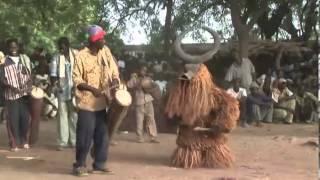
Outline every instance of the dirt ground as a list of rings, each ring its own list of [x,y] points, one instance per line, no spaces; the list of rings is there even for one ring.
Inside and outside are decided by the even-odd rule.
[[[318,178],[318,149],[311,143],[307,141],[317,141],[318,131],[317,125],[304,125],[300,124],[288,125],[272,124],[274,125],[266,125],[262,128],[238,128],[231,133],[229,143],[237,159],[235,166],[230,169],[196,169],[188,170],[170,167],[169,164],[170,157],[175,147],[175,136],[171,134],[159,134],[160,144],[139,144],[134,142],[136,136],[132,133],[119,135],[117,138],[120,144],[116,146],[112,146],[110,149],[108,166],[115,172],[115,175],[92,175],[80,179],[109,180],[196,180],[211,180],[227,178],[234,180],[310,180]],[[64,151],[55,151],[56,126],[54,121],[50,122],[41,122],[41,139],[37,146],[28,151],[21,151],[17,153],[8,152],[7,143],[7,136],[4,124],[0,125],[0,180],[14,180],[18,179],[29,180],[70,180],[78,178],[70,174],[75,152],[71,149]],[[9,159],[12,156],[33,156],[38,158],[33,160]],[[91,163],[91,159],[88,159],[88,167]]]

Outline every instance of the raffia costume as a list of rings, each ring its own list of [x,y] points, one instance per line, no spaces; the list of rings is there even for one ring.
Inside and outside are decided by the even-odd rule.
[[[179,123],[179,128],[177,140],[176,142],[178,146],[174,152],[172,159],[172,165],[177,167],[188,168],[208,167],[211,168],[226,168],[232,166],[234,158],[227,145],[227,138],[225,134],[230,132],[236,126],[239,115],[239,111],[238,102],[224,91],[216,86],[213,81],[210,73],[204,64],[199,64],[192,78],[184,79],[179,79],[173,87],[171,88],[166,106],[165,112],[168,117],[174,119],[178,119]],[[210,57],[217,52],[216,51],[210,55]],[[215,38],[216,43],[217,38]]]

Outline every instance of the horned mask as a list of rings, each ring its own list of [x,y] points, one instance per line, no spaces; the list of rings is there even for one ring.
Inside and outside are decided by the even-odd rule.
[[[214,31],[208,27],[203,26],[205,27],[200,27],[203,29],[207,31],[213,36],[214,42],[213,46],[211,50],[201,55],[191,55],[187,53],[182,49],[181,45],[181,41],[187,33],[191,31],[191,29],[185,31],[180,34],[176,39],[174,43],[174,46],[176,54],[185,62],[184,68],[184,72],[179,78],[179,79],[186,80],[191,80],[199,70],[201,64],[209,60],[216,54],[219,49],[220,45],[220,39],[218,34]]]

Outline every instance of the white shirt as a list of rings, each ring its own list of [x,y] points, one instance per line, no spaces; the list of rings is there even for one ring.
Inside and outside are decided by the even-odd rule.
[[[233,88],[229,88],[227,91],[228,94],[235,98],[239,100],[240,99],[244,97],[247,97],[247,94],[246,89],[242,88],[241,89],[240,87],[238,92],[235,92]]]
[[[124,69],[126,66],[125,62],[121,60],[120,61],[119,59],[118,64],[119,67]]]
[[[291,91],[287,88],[285,88],[281,93],[279,89],[275,88],[272,90],[272,98],[277,104],[279,100],[279,99],[285,97],[289,97],[293,95],[293,92]]]
[[[12,61],[16,64],[18,64],[20,57],[18,56],[9,56]]]
[[[229,68],[225,77],[225,80],[229,82],[230,82],[234,79],[240,78],[241,80],[241,87],[242,87],[248,90],[250,89],[250,86],[253,80],[253,78],[252,74],[255,73],[255,68],[251,61],[247,58],[243,58],[241,64],[233,63]]]
[[[167,81],[160,81],[158,80],[154,82],[159,86],[159,87],[162,93],[164,93],[166,87]]]

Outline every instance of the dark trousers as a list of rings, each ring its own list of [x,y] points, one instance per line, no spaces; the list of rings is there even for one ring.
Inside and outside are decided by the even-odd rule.
[[[8,132],[10,146],[13,148],[23,145],[28,143],[28,133],[30,121],[30,116],[29,112],[28,103],[29,100],[27,96],[14,100],[7,100],[6,103],[6,107],[8,114],[7,128]]]
[[[247,116],[247,104],[246,99],[241,99],[240,101],[239,99],[240,111],[240,122],[243,124],[248,123]]]
[[[107,121],[107,114],[105,110],[93,112],[82,110],[78,111],[78,117],[76,133],[76,162],[73,167],[86,167],[86,158],[90,150],[91,145],[93,140],[94,157],[94,161],[93,168],[103,168],[107,160],[108,146],[108,139],[109,141],[106,119]]]

